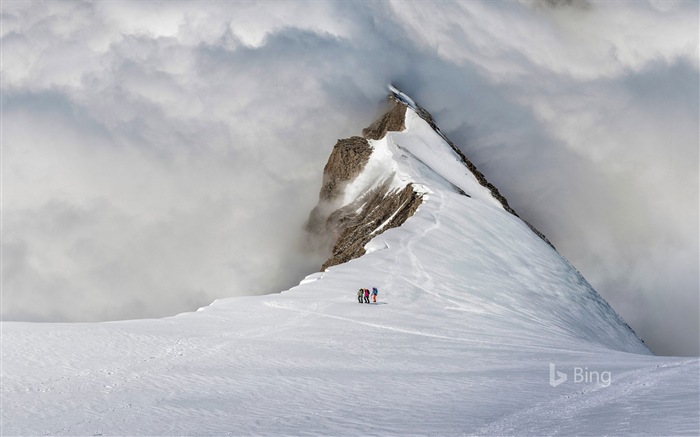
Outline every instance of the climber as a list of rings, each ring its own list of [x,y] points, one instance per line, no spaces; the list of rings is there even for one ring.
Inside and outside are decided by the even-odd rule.
[[[357,294],[358,301],[361,305],[363,302],[364,289],[360,288]]]
[[[372,299],[375,304],[377,301],[378,289],[375,287],[374,286],[371,293],[372,295]]]
[[[369,298],[370,294],[370,293],[369,289],[364,289],[364,302],[369,304],[370,302]]]

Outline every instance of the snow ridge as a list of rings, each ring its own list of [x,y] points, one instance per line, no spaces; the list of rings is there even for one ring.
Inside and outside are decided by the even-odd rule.
[[[499,275],[519,276],[512,270],[514,261],[525,272],[531,273],[532,263],[520,260],[531,244],[514,245],[523,229],[534,230],[531,226],[520,219],[502,198],[494,195],[494,187],[470,170],[463,154],[440,132],[430,114],[406,94],[391,86],[390,109],[364,132],[370,155],[349,180],[339,187],[334,211],[321,191],[321,201],[311,217],[325,225],[320,232],[331,236],[334,246],[331,258],[322,266],[322,270],[351,260],[373,250],[372,240],[389,229],[403,225],[409,217],[423,208],[435,207],[439,211],[432,213],[436,223],[444,212],[447,196],[457,196],[457,203],[447,209],[451,215],[469,205],[471,212],[462,211],[460,215],[471,218],[468,226],[475,227],[474,243],[485,244],[483,258],[479,261],[484,269],[484,259],[493,258],[494,251],[504,266]],[[576,327],[566,329],[571,333],[608,346],[637,352],[650,353],[633,331],[572,266],[535,229],[535,234],[549,247],[531,255],[536,261],[545,255],[557,261],[557,274],[564,272],[571,278],[551,295],[544,293],[543,297],[550,301],[562,292],[575,293],[571,298],[588,307],[590,314],[571,311],[571,299],[564,299],[560,308],[542,300],[541,308],[551,307],[552,311],[543,317],[559,320],[558,325]],[[532,289],[544,288],[553,280],[561,280],[553,274],[530,281]],[[507,220],[501,229],[494,229],[491,235],[484,235],[489,224],[500,220]],[[408,251],[414,271],[425,271],[424,266]],[[329,159],[329,166],[337,155],[348,157],[352,155],[338,149],[341,139]],[[597,329],[609,330],[617,340],[602,339]],[[514,299],[520,309],[528,304],[521,299],[537,300],[532,296]],[[451,237],[461,239],[464,235],[464,229],[454,229]],[[455,246],[454,251],[465,250],[471,241],[461,240],[463,244]],[[483,283],[475,283],[474,287],[482,288],[493,280],[485,277]],[[423,290],[432,294],[436,284],[432,282]],[[402,131],[391,131],[389,126],[402,127]],[[600,322],[592,328],[588,326],[591,321]],[[326,211],[326,217],[320,216],[319,211]],[[337,167],[344,168],[342,159]],[[489,266],[486,271],[493,270],[495,266]]]
[[[409,107],[433,128],[433,129],[455,153],[461,161],[477,179],[481,185],[489,189],[493,197],[499,201],[505,210],[519,218],[520,217],[510,205],[507,200],[494,185],[489,182],[486,178],[471,161],[462,152],[440,129],[435,122],[431,114],[412,99],[392,85],[390,85],[389,89],[393,98]],[[521,218],[526,225],[538,236],[544,241],[552,247],[556,249],[545,235],[528,222]]]

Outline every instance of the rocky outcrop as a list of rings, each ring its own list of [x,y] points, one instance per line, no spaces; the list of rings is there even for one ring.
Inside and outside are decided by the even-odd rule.
[[[406,106],[395,99],[390,99],[391,107],[384,115],[379,118],[368,127],[363,129],[362,133],[365,138],[374,140],[378,140],[384,137],[388,131],[395,131],[399,132],[405,130],[405,120]]]
[[[372,152],[368,139],[377,140],[383,138],[388,131],[404,131],[405,106],[393,100],[390,109],[362,132],[364,137],[354,137],[338,140],[332,151],[324,170],[323,181],[319,196],[319,202],[310,215],[306,228],[316,249],[330,252],[328,259],[321,266],[322,271],[334,265],[340,264],[363,255],[365,251],[364,246],[374,237],[389,229],[400,226],[413,215],[422,201],[422,195],[415,192],[411,183],[400,189],[392,189],[391,177],[346,205],[343,205],[344,188],[360,174],[368,162]]]
[[[390,191],[387,186],[389,181],[347,205],[333,212],[328,218],[326,224],[327,230],[332,232],[335,242],[331,255],[322,266],[322,270],[334,265],[340,264],[363,255],[365,251],[364,247],[371,239],[387,230],[402,225],[407,219],[413,215],[422,202],[422,195],[415,192],[410,184],[403,188]]]
[[[324,169],[322,187],[320,193],[320,200],[330,202],[337,198],[343,191],[344,186],[350,181],[356,178],[359,173],[363,170],[371,155],[372,149],[367,140],[361,137],[355,136],[350,138],[338,140],[332,151],[327,163]]]

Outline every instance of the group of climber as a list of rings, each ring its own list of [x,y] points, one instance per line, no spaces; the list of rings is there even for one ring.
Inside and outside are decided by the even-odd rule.
[[[374,286],[370,293],[370,290],[365,288],[360,288],[357,293],[358,303],[365,303],[370,304],[370,295],[371,293],[373,303],[377,302],[378,289]]]

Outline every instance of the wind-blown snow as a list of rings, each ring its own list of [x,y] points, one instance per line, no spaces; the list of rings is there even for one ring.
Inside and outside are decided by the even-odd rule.
[[[419,210],[404,225],[381,234],[368,244],[368,255],[308,277],[300,285],[280,294],[219,300],[198,311],[164,319],[85,324],[42,324],[3,322],[2,413],[3,434],[102,435],[139,434],[255,435],[484,434],[693,434],[698,432],[698,359],[654,356],[565,259],[530,231],[522,221],[503,210],[454,158],[452,150],[409,109],[405,133],[391,133],[374,145],[378,160],[390,164],[398,179],[416,184],[427,193]],[[355,299],[356,288],[374,286],[380,289],[378,304],[358,304]],[[611,381],[575,381],[576,368],[611,375]],[[549,380],[550,363],[570,379],[553,388]]]
[[[343,196],[343,200],[339,207],[349,204],[366,193],[386,182],[389,181],[387,189],[391,190],[401,188],[405,185],[401,181],[396,174],[397,166],[390,151],[388,150],[385,139],[380,140],[368,140],[373,150],[369,160],[360,174],[344,188]]]

